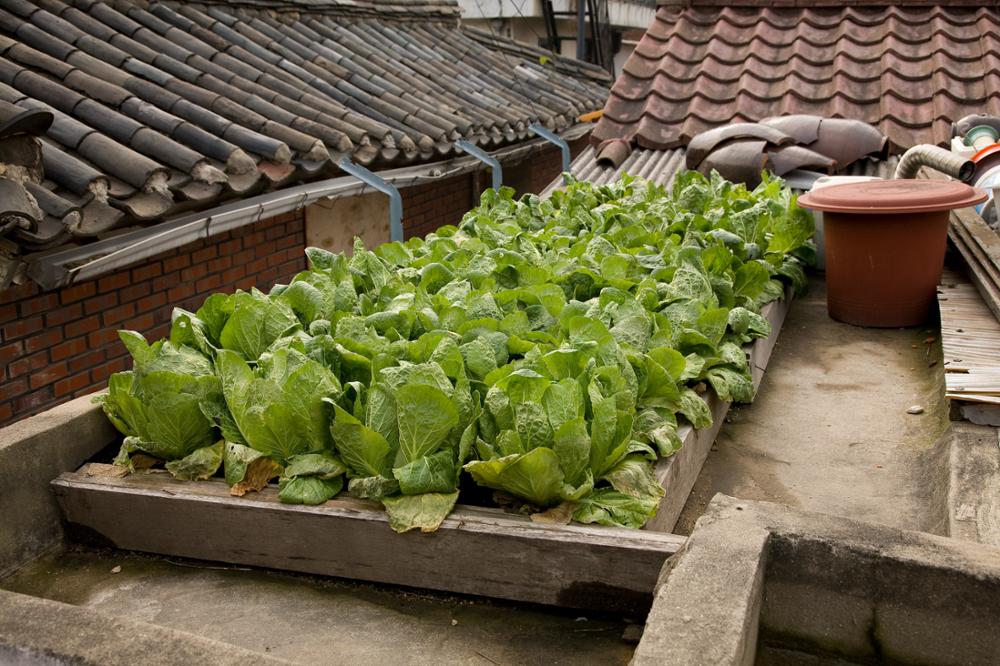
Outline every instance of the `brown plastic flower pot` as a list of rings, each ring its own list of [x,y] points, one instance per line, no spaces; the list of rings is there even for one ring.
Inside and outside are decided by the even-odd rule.
[[[901,327],[918,325],[924,321],[933,302],[942,272],[950,210],[981,203],[987,197],[983,191],[958,182],[908,179],[843,184],[816,190],[800,197],[799,206],[824,212],[828,312],[832,318],[850,324],[874,327]]]

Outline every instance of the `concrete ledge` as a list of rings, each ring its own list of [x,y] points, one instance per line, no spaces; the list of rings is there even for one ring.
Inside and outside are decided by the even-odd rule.
[[[692,658],[697,655],[698,663],[748,665],[753,663],[757,646],[757,629],[769,533],[766,529],[754,527],[735,533],[724,523],[704,524],[679,552],[668,561],[654,596],[654,603],[647,620],[647,628],[631,662],[635,666],[651,666],[665,664],[693,664]],[[701,642],[699,637],[707,633],[712,634],[712,642]],[[727,563],[723,571],[717,566],[719,562]]]
[[[956,423],[951,425],[950,442],[950,472],[948,502],[948,534],[953,537],[994,546],[1000,548],[1000,449],[997,428]]]
[[[215,666],[277,666],[290,663],[235,646],[184,632],[116,617],[89,609],[0,590],[0,663],[20,665],[55,665],[72,664],[110,666],[188,666],[192,664],[211,664]]]
[[[0,578],[10,573],[41,554],[61,544],[63,535],[60,512],[49,484],[60,473],[74,470],[119,436],[99,407],[91,403],[91,396],[83,396],[0,430],[0,507],[6,507],[0,514]]]
[[[667,564],[634,664],[729,664],[778,663],[780,654],[808,661],[812,654],[823,664],[843,660],[854,663],[995,665],[1000,646],[996,617],[1000,617],[1000,556],[995,549],[974,543],[798,511],[770,503],[741,501],[718,494],[696,526],[687,545]],[[758,579],[763,578],[763,593],[758,592]],[[747,650],[758,642],[764,649]]]

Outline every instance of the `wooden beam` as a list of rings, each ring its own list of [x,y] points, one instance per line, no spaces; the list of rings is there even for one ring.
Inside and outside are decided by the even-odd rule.
[[[679,432],[683,445],[674,455],[657,461],[655,473],[666,493],[660,504],[656,515],[643,529],[652,531],[671,532],[676,524],[728,412],[731,403],[720,400],[711,389],[703,396],[712,412],[713,424],[708,428],[696,431],[689,425],[682,426]],[[763,308],[762,314],[772,325],[771,334],[766,338],[761,338],[746,346],[754,389],[758,389],[791,303],[793,291],[788,287],[784,299],[770,303]]]
[[[597,609],[643,617],[650,604],[657,577],[666,559],[683,545],[685,538],[670,534],[601,526],[543,524],[498,509],[458,506],[435,533],[396,533],[389,528],[385,514],[377,504],[343,496],[316,507],[281,504],[274,487],[240,498],[232,497],[224,481],[180,482],[163,472],[117,478],[87,475],[87,465],[78,472],[61,474],[52,484],[67,521],[97,533],[121,549],[254,566],[583,609]]]

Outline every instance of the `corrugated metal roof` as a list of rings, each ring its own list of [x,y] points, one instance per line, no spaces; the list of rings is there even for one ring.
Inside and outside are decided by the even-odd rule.
[[[578,179],[601,185],[613,182],[625,173],[670,187],[677,173],[685,169],[685,151],[681,148],[665,150],[656,150],[640,148],[634,150],[624,162],[617,168],[599,163],[596,158],[596,152],[593,147],[589,147],[571,163],[571,173]],[[860,175],[892,178],[899,160],[898,156],[890,156],[887,160],[865,159],[857,161],[841,172],[837,175]],[[545,191],[545,196],[562,185],[561,178],[551,183]]]

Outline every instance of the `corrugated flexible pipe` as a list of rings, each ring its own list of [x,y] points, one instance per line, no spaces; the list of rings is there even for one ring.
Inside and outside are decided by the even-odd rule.
[[[927,144],[921,144],[912,147],[904,153],[898,164],[894,178],[899,179],[908,179],[915,178],[920,167],[925,166],[932,168],[963,182],[971,181],[975,173],[975,164],[971,161],[935,145]]]

